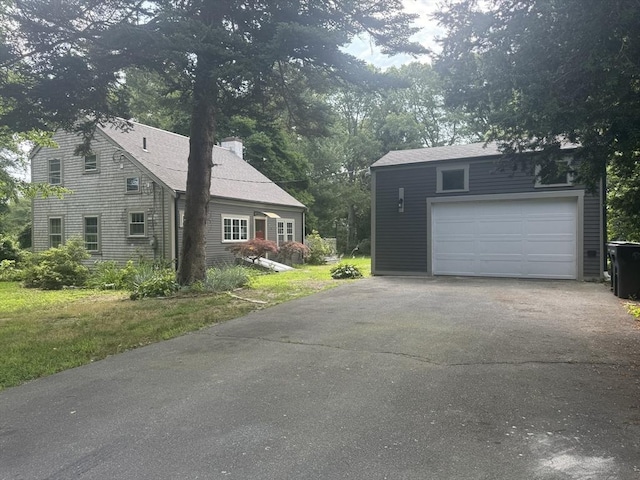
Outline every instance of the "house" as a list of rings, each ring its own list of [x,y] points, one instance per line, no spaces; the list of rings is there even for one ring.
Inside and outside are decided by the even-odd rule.
[[[139,258],[177,260],[181,246],[183,226],[189,141],[186,137],[131,121],[132,127],[126,131],[110,126],[99,127],[91,144],[91,155],[78,156],[73,153],[81,139],[73,134],[60,131],[53,137],[59,148],[40,147],[31,154],[32,181],[64,186],[74,192],[61,198],[38,198],[33,201],[33,250],[37,252],[56,246],[73,236],[81,236],[92,260],[114,260],[120,262]],[[306,207],[242,159],[242,141],[232,137],[214,148],[210,203],[208,215],[206,254],[208,266],[230,262],[234,257],[225,249],[229,244],[247,241],[256,237],[272,240],[280,244],[289,241],[303,242]]]
[[[604,268],[604,218],[602,193],[591,194],[582,186],[574,183],[571,173],[564,167],[555,178],[541,179],[539,175],[521,170],[502,171],[496,162],[503,157],[495,144],[481,143],[390,152],[372,165],[372,272],[377,275],[443,275],[566,279],[600,279]],[[559,162],[569,164],[575,145],[564,145],[562,151],[567,155]]]

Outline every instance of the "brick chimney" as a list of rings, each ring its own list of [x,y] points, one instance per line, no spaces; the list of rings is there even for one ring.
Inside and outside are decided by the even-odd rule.
[[[242,159],[243,159],[243,143],[241,139],[236,137],[228,137],[221,140],[221,147],[231,151],[232,152]]]

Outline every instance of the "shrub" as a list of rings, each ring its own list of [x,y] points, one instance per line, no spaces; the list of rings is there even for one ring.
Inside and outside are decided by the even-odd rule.
[[[269,253],[278,253],[278,247],[276,243],[272,241],[263,239],[256,238],[245,242],[232,245],[226,248],[237,257],[243,257],[248,258],[255,263],[260,258],[265,256]]]
[[[330,271],[332,278],[337,279],[346,279],[361,278],[362,274],[356,266],[352,264],[340,264],[332,267]]]
[[[309,250],[309,254],[307,260],[308,263],[315,265],[320,265],[325,263],[325,257],[332,253],[330,245],[319,234],[316,230],[313,230],[311,234],[306,237],[306,244]]]
[[[115,261],[100,261],[96,262],[88,280],[87,285],[92,288],[101,289],[109,289],[122,290],[133,289],[134,285],[134,279],[138,269],[130,259],[123,268]]]
[[[12,238],[5,236],[0,234],[0,261],[7,260],[12,260],[19,263],[20,257],[20,248]]]
[[[56,290],[66,286],[83,286],[89,275],[89,269],[81,263],[90,256],[85,249],[81,238],[73,238],[68,240],[66,244],[48,250],[33,256],[29,266],[24,270],[24,285],[28,288],[39,288],[47,290]]]
[[[175,279],[175,272],[169,269],[162,269],[160,270],[155,270],[150,276],[146,276],[140,283],[134,283],[134,287],[130,297],[133,300],[149,297],[165,297],[170,295],[178,290],[178,285]]]
[[[292,263],[294,258],[296,256],[303,262],[308,257],[310,252],[309,248],[305,245],[299,242],[290,241],[281,245],[279,249],[279,255],[285,263]]]
[[[13,282],[20,281],[24,279],[24,272],[16,267],[16,261],[4,259],[0,261],[0,281]]]
[[[218,292],[229,291],[246,285],[249,283],[250,277],[248,269],[241,266],[228,266],[230,267],[216,268],[211,268],[207,270],[206,278],[203,287],[207,291]]]

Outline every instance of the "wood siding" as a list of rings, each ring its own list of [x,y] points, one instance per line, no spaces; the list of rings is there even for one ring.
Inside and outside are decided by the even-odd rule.
[[[75,148],[80,143],[77,137],[64,133],[58,133],[53,137],[59,148],[41,148],[31,159],[32,182],[48,182],[48,159],[59,158],[62,165],[62,185],[73,192],[60,199],[56,197],[38,198],[33,201],[33,250],[39,252],[49,248],[48,221],[49,217],[61,217],[63,221],[63,242],[72,237],[83,237],[83,220],[85,216],[97,216],[99,220],[99,234],[100,248],[98,252],[93,252],[88,264],[100,260],[114,260],[122,263],[132,259],[146,259],[173,258],[171,234],[172,223],[171,208],[173,193],[129,159],[98,131],[91,147],[97,158],[97,170],[89,172],[84,171],[84,157],[74,155]],[[128,235],[128,212],[145,212],[146,232],[145,237],[132,237]],[[126,193],[126,179],[130,177],[140,177],[140,193]],[[151,244],[154,238],[155,247]]]
[[[373,169],[373,182],[375,186],[372,199],[374,248],[373,256],[374,273],[427,274],[428,269],[427,220],[427,198],[434,197],[439,198],[480,195],[492,195],[560,191],[569,191],[583,188],[579,186],[550,187],[536,188],[534,175],[521,171],[500,171],[496,159],[473,159],[469,161],[432,162],[397,166],[386,166]],[[601,202],[598,193],[584,195],[583,248],[583,268],[584,278],[600,278],[602,270],[602,251]],[[436,193],[437,167],[444,165],[448,166],[469,164],[469,191],[461,193]],[[398,212],[398,197],[401,187],[404,191],[403,213]]]
[[[254,223],[255,218],[266,218],[267,229],[266,240],[277,241],[277,219],[267,217],[260,212],[268,212],[277,214],[283,219],[294,219],[295,240],[303,244],[304,238],[304,216],[302,210],[256,203],[249,204],[232,200],[213,197],[209,205],[207,228],[206,260],[208,266],[217,266],[229,264],[234,262],[234,257],[226,248],[237,242],[224,242],[222,231],[222,216],[230,216],[249,217],[249,230],[248,234],[250,239],[255,238]],[[179,212],[184,211],[184,199],[180,198],[177,203]],[[181,249],[183,228],[180,228],[178,234],[178,244]]]

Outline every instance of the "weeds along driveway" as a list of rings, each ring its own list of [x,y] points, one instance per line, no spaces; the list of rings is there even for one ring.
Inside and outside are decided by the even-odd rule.
[[[640,478],[640,331],[637,323],[604,285],[586,283],[476,279],[379,277],[363,280],[261,311],[180,338],[136,350],[0,393],[0,478],[161,479],[334,479],[636,479]]]

